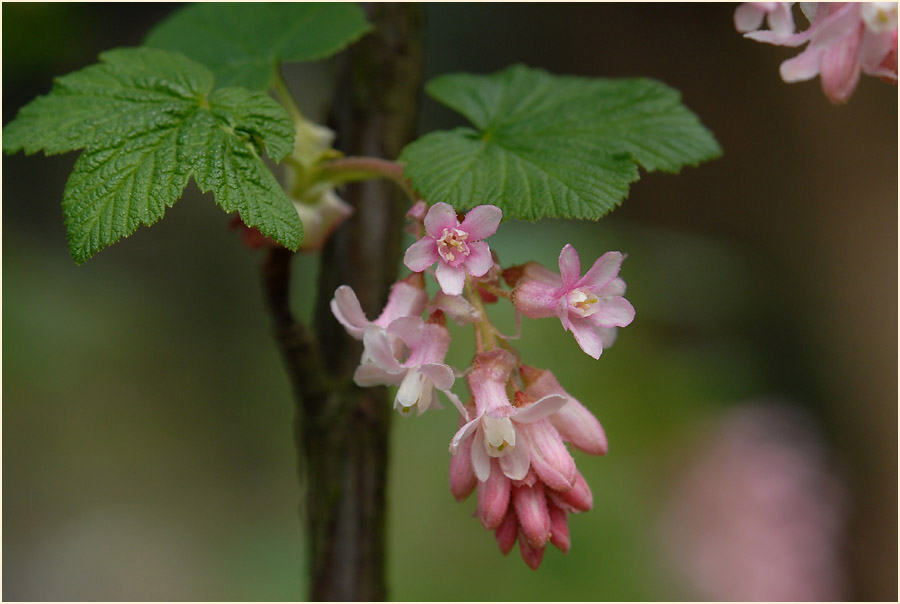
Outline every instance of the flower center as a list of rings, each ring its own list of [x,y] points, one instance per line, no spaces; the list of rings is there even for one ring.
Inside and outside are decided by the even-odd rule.
[[[579,288],[571,291],[568,295],[569,310],[579,316],[584,317],[590,316],[598,310],[597,302],[599,302],[599,298],[589,291]]]
[[[442,235],[437,241],[439,255],[448,263],[463,259],[469,255],[469,248],[466,242],[468,238],[468,233],[462,230],[455,228],[444,228]]]
[[[492,417],[485,415],[482,419],[482,427],[484,431],[484,440],[485,448],[489,456],[494,457],[501,457],[510,451],[515,447],[515,430],[509,417]]]

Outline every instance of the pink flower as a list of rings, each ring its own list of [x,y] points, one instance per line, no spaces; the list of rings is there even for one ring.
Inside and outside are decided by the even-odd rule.
[[[373,324],[366,328],[363,339],[365,349],[362,361],[354,375],[354,381],[358,386],[389,385],[399,385],[393,406],[403,415],[415,408],[421,416],[435,401],[434,392],[435,388],[445,393],[451,401],[461,409],[461,404],[450,390],[455,380],[454,370],[443,362],[450,343],[450,334],[443,325],[431,322],[426,323],[419,315],[397,318],[385,329]]]
[[[786,37],[794,33],[794,23],[791,8],[793,3],[783,2],[764,2],[760,3],[743,3],[736,8],[734,15],[735,28],[742,33],[759,30],[764,19],[768,19],[769,28],[775,35]]]
[[[461,427],[451,442],[450,487],[455,498],[461,502],[477,489],[477,515],[485,529],[494,531],[500,549],[506,555],[518,539],[523,560],[534,570],[540,565],[546,545],[550,542],[565,553],[570,547],[567,513],[590,510],[593,495],[563,443],[563,438],[591,453],[606,453],[606,440],[599,422],[577,401],[566,399],[564,391],[550,372],[523,366],[520,371],[526,391],[516,391],[514,405],[509,401],[506,388],[516,361],[510,352],[498,349],[479,353],[467,377],[474,400],[460,420]]]
[[[431,207],[424,219],[426,235],[407,249],[404,259],[405,265],[414,272],[422,272],[437,261],[436,278],[444,293],[451,295],[461,295],[465,283],[466,273],[478,278],[488,272],[494,264],[488,244],[482,241],[496,231],[503,213],[498,207],[491,205],[478,206],[469,211],[461,224],[455,210],[447,203],[437,203]]]
[[[385,329],[397,318],[408,316],[420,316],[426,304],[427,297],[423,275],[414,274],[393,284],[386,306],[375,321],[370,321],[366,318],[356,294],[349,286],[345,285],[338,287],[330,304],[332,312],[336,318],[344,327],[350,336],[358,340],[362,340],[366,329],[371,324]]]
[[[534,402],[522,396],[517,398],[521,406],[511,404],[507,395],[506,385],[516,361],[509,351],[498,349],[481,353],[477,356],[467,377],[469,388],[475,400],[476,417],[466,422],[451,439],[450,453],[457,454],[463,443],[471,438],[471,445],[467,445],[474,474],[480,482],[487,481],[491,473],[492,458],[497,458],[502,473],[509,479],[521,481],[532,467],[541,479],[559,489],[571,488],[576,466],[558,433],[546,418],[556,412],[567,402],[560,394],[550,394]]]
[[[896,55],[897,51],[897,5],[893,3],[811,3],[802,5],[811,25],[806,31],[786,36],[774,31],[753,31],[744,35],[757,41],[792,47],[810,43],[802,53],[782,63],[780,69],[782,79],[789,83],[808,80],[820,75],[824,94],[834,103],[846,102],[852,94],[862,73],[879,77],[893,82],[897,81]]]
[[[560,253],[559,260],[560,276],[538,266],[526,267],[512,294],[512,300],[517,309],[529,318],[559,317],[565,331],[571,331],[582,350],[593,358],[598,359],[604,347],[611,343],[610,328],[623,327],[631,323],[635,314],[634,308],[623,296],[625,289],[625,282],[617,276],[624,256],[619,252],[608,252],[595,261],[590,270],[582,277],[579,255],[571,244],[567,244]]]

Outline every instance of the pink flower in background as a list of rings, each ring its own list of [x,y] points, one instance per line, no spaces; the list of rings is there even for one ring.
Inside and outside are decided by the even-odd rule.
[[[571,244],[567,244],[560,253],[559,260],[560,276],[542,268],[526,268],[512,293],[512,300],[517,309],[529,318],[559,317],[565,331],[571,331],[582,350],[597,360],[609,338],[609,328],[628,326],[635,316],[634,308],[623,296],[625,289],[625,282],[617,277],[623,258],[621,252],[608,252],[595,261],[590,270],[582,277],[580,260],[577,252]]]
[[[405,265],[414,272],[421,272],[437,262],[435,276],[443,292],[449,295],[461,295],[467,274],[477,277],[483,276],[494,264],[488,244],[482,241],[496,231],[502,217],[502,211],[494,205],[477,206],[468,212],[461,224],[453,207],[445,203],[436,203],[429,210],[424,219],[426,235],[407,249],[404,259]]]
[[[820,75],[824,94],[834,103],[845,103],[855,90],[861,73],[876,76],[894,83],[897,81],[897,5],[893,3],[802,3],[802,9],[811,23],[808,29],[799,33],[788,35],[773,26],[770,13],[770,30],[751,31],[744,36],[758,41],[784,46],[795,47],[810,42],[802,53],[782,63],[780,69],[782,79],[789,83],[808,80]],[[735,21],[739,31],[750,23],[749,17],[738,17],[756,10],[741,4],[735,12]]]
[[[665,498],[658,533],[674,573],[691,591],[684,599],[707,601],[836,601],[846,600],[846,487],[835,472],[834,462],[826,451],[827,443],[807,414],[785,405],[766,402],[735,405],[702,432],[694,432],[689,439],[695,450],[681,452],[669,478],[673,488]]]

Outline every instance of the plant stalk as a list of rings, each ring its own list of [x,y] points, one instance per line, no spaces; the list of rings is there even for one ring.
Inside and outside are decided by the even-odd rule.
[[[290,251],[271,249],[264,265],[264,285],[277,340],[293,384],[296,402],[295,431],[308,546],[310,600],[318,601],[379,601],[387,599],[385,574],[386,496],[389,426],[393,411],[384,387],[360,389],[351,380],[362,353],[361,343],[349,337],[331,313],[329,304],[337,287],[346,283],[354,289],[368,317],[377,316],[398,276],[404,214],[409,204],[396,184],[381,179],[349,184],[340,193],[355,209],[354,215],[336,231],[322,252],[314,323],[310,331],[292,317],[289,301]],[[414,137],[417,104],[422,72],[422,6],[409,3],[375,3],[365,6],[375,30],[349,49],[345,77],[331,124],[338,134],[337,147],[348,154],[392,158]]]

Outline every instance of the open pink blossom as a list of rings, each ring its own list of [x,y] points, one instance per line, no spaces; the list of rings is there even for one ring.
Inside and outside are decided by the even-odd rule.
[[[477,356],[467,377],[469,388],[475,401],[476,416],[465,423],[451,439],[450,452],[455,455],[466,441],[471,439],[471,444],[465,446],[469,451],[473,471],[479,482],[487,481],[491,474],[492,458],[496,458],[503,475],[512,480],[523,480],[531,467],[547,483],[560,490],[571,488],[575,473],[575,464],[557,431],[546,418],[556,412],[567,402],[560,394],[549,394],[534,402],[524,398],[517,400],[520,406],[511,404],[507,395],[506,386],[516,361],[509,351],[497,349],[481,353]]]
[[[619,252],[608,252],[595,261],[590,270],[582,277],[580,261],[577,251],[568,243],[559,254],[560,276],[536,265],[525,270],[512,293],[512,300],[516,308],[526,316],[531,318],[558,317],[566,331],[571,331],[582,350],[595,359],[599,358],[605,345],[610,345],[609,329],[629,325],[635,317],[634,307],[622,296],[625,292],[625,282],[617,276],[624,256]]]
[[[896,84],[897,78],[896,58],[897,50],[897,3],[802,3],[804,12],[811,22],[809,28],[802,32],[786,36],[772,30],[751,31],[744,36],[758,41],[784,46],[795,47],[810,42],[805,50],[798,55],[783,62],[780,67],[781,78],[788,83],[808,80],[820,75],[823,92],[834,103],[845,103],[854,91],[861,73],[876,76]]]
[[[435,401],[434,390],[438,389],[446,394],[451,401],[461,409],[461,404],[450,390],[455,380],[454,370],[443,362],[450,344],[450,334],[443,325],[431,322],[426,323],[419,315],[397,318],[385,329],[373,324],[366,328],[363,339],[365,350],[362,361],[354,375],[354,381],[358,386],[389,385],[399,385],[393,406],[403,415],[415,409],[422,415]]]
[[[413,274],[397,282],[393,285],[386,305],[378,318],[373,321],[368,320],[353,289],[346,285],[338,287],[330,303],[330,307],[335,317],[344,327],[350,336],[358,340],[362,340],[366,329],[371,324],[385,329],[397,318],[408,316],[420,316],[424,309],[428,298],[425,289],[424,277],[420,274]]]
[[[494,263],[488,244],[481,241],[495,232],[502,217],[502,211],[494,205],[477,206],[468,212],[461,224],[453,207],[445,203],[436,203],[429,210],[424,219],[426,235],[407,249],[404,259],[405,265],[414,272],[421,272],[437,262],[435,276],[443,292],[449,295],[460,295],[464,289],[466,274],[479,277],[490,271]]]

